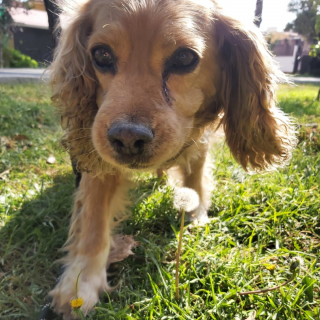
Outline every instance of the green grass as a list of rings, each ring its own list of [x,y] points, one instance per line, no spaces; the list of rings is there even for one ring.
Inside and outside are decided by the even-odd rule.
[[[159,185],[154,177],[148,176],[139,182],[132,207],[132,217],[123,224],[123,232],[134,235],[141,244],[135,251],[135,256],[112,266],[115,272],[111,282],[120,286],[112,294],[101,296],[101,302],[88,319],[246,319],[256,310],[256,319],[320,319],[320,150],[318,129],[306,124],[320,123],[320,103],[315,101],[318,88],[311,85],[293,88],[282,86],[279,93],[280,106],[287,112],[298,118],[300,125],[299,145],[289,166],[277,172],[261,175],[248,175],[233,161],[227,148],[222,143],[214,149],[215,160],[213,174],[217,183],[210,212],[212,222],[205,227],[185,229],[182,260],[180,267],[181,300],[177,302],[174,297],[174,276],[179,220],[173,206],[170,188]],[[0,176],[0,311],[0,319],[35,319],[45,301],[46,293],[53,287],[60,268],[54,261],[63,255],[57,251],[63,244],[66,238],[74,188],[74,181],[68,157],[59,146],[60,131],[58,118],[50,105],[49,93],[46,88],[33,85],[15,86],[4,85],[0,89]],[[291,277],[290,265],[297,256],[303,261],[294,280],[278,290],[258,295],[239,296],[235,293],[272,287],[282,283]],[[46,160],[52,154],[57,159],[55,164],[47,164]],[[276,265],[273,272],[265,268],[271,264]]]

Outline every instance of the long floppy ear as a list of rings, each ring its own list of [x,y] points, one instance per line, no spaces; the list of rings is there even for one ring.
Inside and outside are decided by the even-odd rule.
[[[92,31],[92,21],[89,9],[85,3],[77,10],[73,9],[72,16],[72,21],[63,29],[59,43],[54,56],[54,60],[50,68],[50,80],[53,92],[52,101],[59,110],[61,114],[61,124],[64,134],[62,141],[63,146],[69,151],[72,160],[77,166],[78,170],[82,171],[99,173],[93,167],[101,169],[101,160],[94,148],[91,137],[91,128],[98,109],[96,101],[96,96],[97,80],[89,57],[87,53],[87,42]]]
[[[295,129],[290,118],[285,115],[277,106],[277,102],[275,92],[277,88],[277,82],[287,82],[285,75],[281,72],[274,61],[260,32],[254,27],[250,30],[238,21],[218,13],[214,21],[214,36],[216,43],[221,71],[220,87],[217,91],[217,102],[224,115],[221,122],[225,132],[227,143],[234,157],[246,170],[251,169],[258,171],[271,169],[281,165],[291,158],[292,148],[296,145]]]

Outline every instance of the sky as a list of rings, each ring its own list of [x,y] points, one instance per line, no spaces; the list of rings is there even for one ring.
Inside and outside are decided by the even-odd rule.
[[[264,0],[261,30],[265,31],[269,28],[277,28],[278,31],[283,31],[287,23],[293,21],[295,18],[295,14],[288,12],[287,7],[290,0]],[[225,9],[236,17],[244,20],[251,23],[254,13],[256,0],[219,0],[220,4],[225,7]],[[0,0],[1,4],[2,0]]]
[[[283,31],[287,23],[293,21],[295,18],[295,14],[288,12],[287,7],[290,0],[264,0],[263,5],[263,9],[261,29],[262,31],[266,31],[269,28],[276,28],[280,31]],[[230,12],[235,16],[246,21],[251,21],[254,15],[255,7],[256,0],[220,0],[220,4],[222,4],[228,12]]]

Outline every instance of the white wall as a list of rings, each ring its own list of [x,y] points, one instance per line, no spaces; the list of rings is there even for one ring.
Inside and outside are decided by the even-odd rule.
[[[293,56],[276,56],[275,59],[280,65],[281,72],[282,71],[288,73],[293,73],[295,59],[298,48],[298,47],[296,44],[294,48]]]

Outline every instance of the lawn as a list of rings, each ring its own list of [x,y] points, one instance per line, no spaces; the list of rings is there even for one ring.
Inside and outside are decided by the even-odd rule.
[[[185,228],[182,259],[180,269],[181,300],[177,302],[174,297],[175,256],[179,224],[177,213],[173,208],[171,189],[160,184],[154,176],[139,177],[139,188],[133,191],[132,217],[123,224],[123,233],[134,235],[141,244],[135,251],[135,255],[113,266],[111,283],[120,285],[111,295],[104,295],[89,319],[238,319],[320,319],[320,126],[320,103],[315,101],[318,88],[313,86],[290,87],[282,86],[279,92],[279,100],[282,108],[299,120],[299,143],[290,166],[277,172],[260,175],[247,175],[234,161],[222,141],[214,150],[213,173],[217,185],[212,195],[213,202],[210,212],[211,223],[204,227]],[[63,255],[58,250],[66,239],[74,185],[74,179],[68,157],[59,144],[61,134],[58,117],[51,106],[47,87],[32,85],[1,85],[0,90],[0,261],[0,319],[35,319],[46,300],[46,294],[53,287],[61,267],[53,262]],[[290,267],[297,259],[300,263],[293,281],[277,290],[262,294],[239,295],[238,293],[274,287],[293,278]],[[55,163],[48,163],[48,157],[55,156]]]

